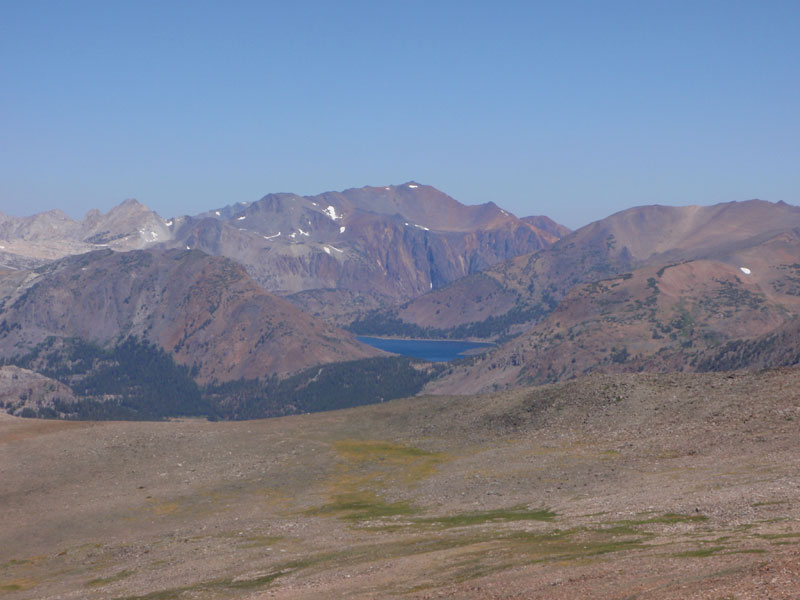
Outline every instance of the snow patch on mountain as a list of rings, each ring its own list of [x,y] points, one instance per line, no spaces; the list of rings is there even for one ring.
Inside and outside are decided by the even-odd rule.
[[[329,216],[334,221],[342,218],[342,215],[337,215],[335,207],[331,205],[329,205],[323,212]]]

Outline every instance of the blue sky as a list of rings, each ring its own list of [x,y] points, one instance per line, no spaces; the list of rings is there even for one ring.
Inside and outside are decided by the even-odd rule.
[[[753,198],[800,203],[800,2],[569,2],[388,2],[160,2],[0,0],[0,211],[20,215],[58,208],[78,217],[94,206],[104,211],[132,196],[167,217],[255,199],[269,192],[291,191],[303,194],[415,180],[435,186],[467,204],[493,201],[518,215],[545,214],[573,228],[631,206],[645,204],[703,204]]]

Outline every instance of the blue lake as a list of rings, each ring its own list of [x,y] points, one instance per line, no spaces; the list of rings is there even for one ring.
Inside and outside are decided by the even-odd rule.
[[[464,357],[463,353],[474,349],[494,346],[494,344],[488,343],[442,340],[402,339],[379,338],[375,337],[355,336],[358,341],[388,352],[422,359],[433,362],[444,362]]]

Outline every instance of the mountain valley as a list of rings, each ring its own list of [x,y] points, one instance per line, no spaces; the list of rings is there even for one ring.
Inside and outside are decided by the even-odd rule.
[[[703,207],[639,206],[570,232],[543,217],[517,219],[496,206],[465,207],[434,189],[412,183],[303,198],[287,193],[167,222],[134,201],[77,223],[57,213],[3,222],[4,267],[0,274],[0,498],[5,526],[0,533],[0,591],[11,600],[70,597],[121,600],[248,598],[505,598],[645,597],[659,599],[748,597],[791,598],[800,582],[797,452],[800,306],[800,208],[754,200]],[[494,341],[485,353],[446,363],[432,363],[383,353],[354,339],[356,333]]]
[[[513,259],[394,308],[372,310],[349,327],[360,334],[493,338],[504,342],[495,350],[459,366],[426,388],[429,393],[462,393],[478,390],[488,391],[521,384],[553,382],[598,370],[605,372],[663,371],[726,368],[710,358],[727,344],[760,339],[792,326],[798,314],[797,270],[800,263],[800,209],[783,204],[752,201],[704,207],[637,207],[574,231],[547,249]],[[795,364],[789,357],[775,363],[758,362],[762,367]],[[751,366],[745,361],[739,361],[737,369]]]
[[[344,407],[393,398],[403,389],[437,394],[482,392],[564,380],[596,372],[660,372],[796,365],[793,340],[800,304],[800,208],[757,200],[702,207],[639,206],[571,232],[543,216],[518,219],[494,204],[467,207],[434,188],[411,182],[398,186],[360,188],[308,197],[282,194],[166,221],[136,201],[127,201],[105,215],[93,210],[79,223],[57,212],[2,221],[3,246],[20,251],[0,275],[0,360],[44,377],[61,372],[48,387],[68,386],[74,407],[58,415],[97,414],[93,406],[105,398],[126,404],[125,392],[77,382],[110,381],[105,372],[126,339],[139,340],[153,361],[173,361],[164,376],[183,383],[183,368],[194,384],[174,383],[190,397],[204,397],[203,410],[171,413],[140,405],[126,418],[204,414],[234,418],[288,414],[304,407]],[[336,400],[307,398],[317,365],[331,364],[326,378],[357,381],[354,372],[373,379],[375,366],[357,361],[374,357],[390,371],[412,367],[355,340],[353,334],[425,338],[488,340],[498,344],[488,352],[433,369],[418,362],[411,387],[397,386],[388,379],[342,388]],[[0,398],[13,414],[54,414],[52,396],[32,392],[23,401],[13,385]],[[73,403],[79,387],[92,409]],[[142,384],[132,384],[129,393],[142,398]],[[83,366],[81,352],[93,357],[91,366]],[[52,339],[71,340],[66,346],[52,345]]]

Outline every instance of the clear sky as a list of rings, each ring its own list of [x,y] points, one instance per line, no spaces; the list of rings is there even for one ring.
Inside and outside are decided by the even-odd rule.
[[[0,0],[0,211],[20,216],[59,207],[77,218],[94,206],[104,211],[133,196],[165,217],[196,212],[285,190],[303,194],[415,180],[432,185],[469,204],[493,201],[518,215],[545,214],[573,228],[631,206],[645,204],[702,204],[756,198],[800,204],[800,2],[756,1],[485,1],[344,1],[80,1]]]

